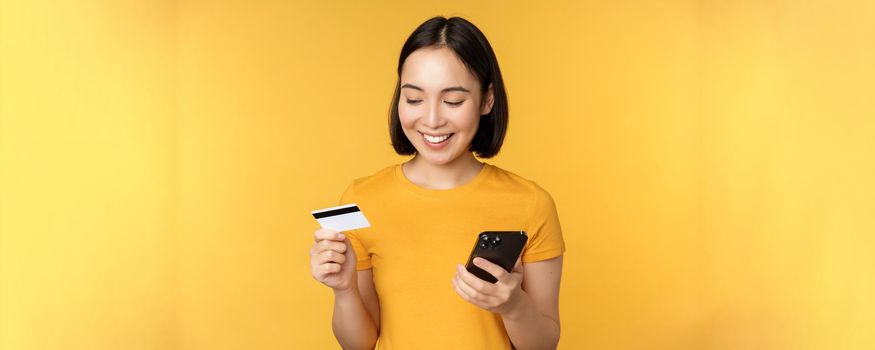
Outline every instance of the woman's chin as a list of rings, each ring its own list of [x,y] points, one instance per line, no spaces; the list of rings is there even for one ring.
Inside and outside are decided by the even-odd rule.
[[[425,152],[418,151],[418,156],[428,163],[434,165],[438,166],[442,165],[446,165],[452,162],[456,157],[452,157],[453,154],[449,152],[435,152],[430,150],[426,150]]]

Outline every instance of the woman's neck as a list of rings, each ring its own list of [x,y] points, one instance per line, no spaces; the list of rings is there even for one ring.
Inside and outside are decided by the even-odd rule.
[[[417,155],[406,163],[402,164],[402,168],[405,175],[412,182],[419,186],[430,189],[438,189],[442,190],[454,188],[462,185],[470,181],[478,175],[484,164],[476,159],[471,153],[466,153],[450,163],[441,165],[437,165],[429,163]]]

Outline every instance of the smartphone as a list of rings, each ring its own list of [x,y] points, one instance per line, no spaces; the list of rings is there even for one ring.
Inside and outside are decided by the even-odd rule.
[[[479,234],[466,265],[466,269],[476,276],[491,283],[497,282],[497,279],[489,273],[473,264],[474,257],[481,257],[495,264],[500,266],[509,272],[512,270],[517,260],[520,256],[528,238],[525,231],[486,231]]]

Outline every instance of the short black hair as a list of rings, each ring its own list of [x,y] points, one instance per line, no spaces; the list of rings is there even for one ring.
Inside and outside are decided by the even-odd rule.
[[[398,105],[400,97],[400,80],[402,67],[407,57],[416,50],[426,47],[448,47],[457,55],[471,73],[475,75],[481,84],[481,92],[484,97],[491,83],[493,88],[493,105],[490,113],[481,116],[477,132],[471,142],[469,150],[482,158],[491,158],[498,153],[502,145],[508,125],[508,103],[505,89],[497,60],[492,48],[485,36],[474,24],[460,17],[447,18],[438,15],[426,21],[416,28],[403,45],[399,58],[397,71],[398,77],[390,110],[389,121],[390,136],[393,147],[398,155],[413,155],[417,151],[403,132],[398,113]]]

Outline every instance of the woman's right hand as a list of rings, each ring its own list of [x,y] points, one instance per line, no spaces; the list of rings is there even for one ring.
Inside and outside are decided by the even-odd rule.
[[[315,279],[338,292],[347,292],[357,287],[356,274],[356,255],[345,235],[334,230],[321,228],[314,233],[315,241],[310,251],[312,275]]]

